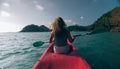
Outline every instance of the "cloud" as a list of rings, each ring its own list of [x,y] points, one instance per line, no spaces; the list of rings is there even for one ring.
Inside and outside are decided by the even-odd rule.
[[[2,5],[5,7],[10,7],[10,4],[8,3],[3,3]]]
[[[80,19],[83,19],[85,17],[81,16],[80,15]]]
[[[5,11],[1,11],[0,14],[2,17],[9,17],[11,14],[9,12]]]
[[[33,1],[33,3],[34,3],[37,10],[42,11],[44,10],[44,7],[37,2],[39,1]]]
[[[35,9],[42,11],[44,10],[44,7],[38,4],[34,6],[37,8]]]
[[[65,19],[65,23],[69,26],[70,25],[75,25],[76,23],[70,19],[66,20],[68,19]]]
[[[73,21],[71,20],[65,20],[65,22],[70,23]]]

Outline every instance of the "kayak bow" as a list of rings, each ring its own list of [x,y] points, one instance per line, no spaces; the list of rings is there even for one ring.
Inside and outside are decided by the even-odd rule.
[[[69,44],[72,48],[72,52],[66,55],[67,54],[55,54],[53,51],[53,49],[54,43],[51,43],[48,48],[47,48],[43,54],[35,64],[32,69],[91,69],[91,68],[87,62],[81,57],[77,51],[77,50],[74,45],[71,44],[73,43],[68,42]]]

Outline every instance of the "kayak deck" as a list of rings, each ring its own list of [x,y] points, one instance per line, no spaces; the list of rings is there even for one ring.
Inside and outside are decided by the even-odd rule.
[[[72,50],[73,50],[70,54],[64,55],[66,54],[57,54],[53,53],[53,49],[54,43],[52,43],[45,51],[43,54],[36,63],[33,67],[32,69],[91,69],[91,68],[88,64],[83,58],[79,56],[79,54],[76,49],[72,44],[71,47],[72,45]]]

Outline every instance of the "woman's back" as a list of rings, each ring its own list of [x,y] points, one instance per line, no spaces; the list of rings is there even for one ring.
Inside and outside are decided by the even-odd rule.
[[[59,32],[55,34],[55,46],[66,46],[67,44],[67,42],[68,34],[66,29],[64,29]]]

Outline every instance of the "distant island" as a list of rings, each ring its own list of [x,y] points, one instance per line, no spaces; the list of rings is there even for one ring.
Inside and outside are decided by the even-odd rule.
[[[32,24],[30,25],[28,25],[23,28],[20,32],[49,32],[51,30],[49,28],[43,25],[40,26]]]
[[[80,26],[76,24],[77,25],[74,25],[68,26],[68,30],[71,31],[87,31],[87,27],[85,26]]]
[[[106,32],[120,32],[120,7],[117,7],[108,12],[104,14],[99,18],[92,24],[88,26],[84,26],[74,25],[68,26],[68,30],[73,31],[92,31],[93,33]],[[32,24],[30,25],[28,25],[23,28],[20,32],[47,32],[51,31],[49,28],[43,25],[40,26]]]

